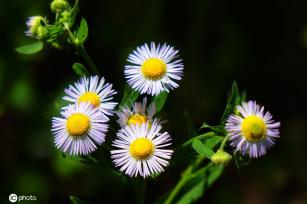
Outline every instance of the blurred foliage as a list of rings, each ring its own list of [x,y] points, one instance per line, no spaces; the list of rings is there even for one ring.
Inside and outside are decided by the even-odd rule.
[[[221,0],[217,1],[202,0],[188,1],[135,0],[101,1],[89,2],[81,0],[80,14],[86,18],[89,30],[86,46],[101,72],[109,82],[114,84],[119,93],[117,100],[122,97],[125,84],[123,73],[123,67],[129,52],[138,45],[153,40],[159,42],[168,42],[178,49],[185,65],[184,78],[180,83],[180,87],[167,96],[168,100],[162,113],[162,119],[167,121],[165,128],[173,137],[174,147],[196,135],[190,132],[205,121],[209,124],[218,124],[225,108],[227,93],[234,79],[242,89],[247,91],[247,99],[254,99],[266,106],[277,120],[282,122],[281,137],[277,144],[265,157],[252,161],[249,166],[243,166],[238,170],[234,164],[230,165],[219,180],[206,193],[198,203],[304,203],[307,199],[307,165],[304,152],[307,141],[307,123],[305,107],[307,54],[306,37],[307,2],[302,0],[288,1],[265,1],[249,2],[240,0],[234,1]],[[68,195],[73,195],[91,201],[93,197],[98,203],[115,203],[132,202],[136,199],[128,181],[124,182],[114,172],[110,172],[103,166],[93,167],[63,158],[58,150],[54,148],[50,131],[51,117],[58,114],[64,87],[78,78],[71,69],[73,62],[84,62],[66,46],[60,51],[49,47],[32,56],[18,55],[13,49],[21,45],[32,44],[33,40],[24,37],[25,23],[28,16],[37,15],[49,16],[49,2],[34,0],[1,0],[0,13],[1,32],[0,61],[0,95],[1,163],[1,189],[10,192],[44,192],[50,203],[70,203]],[[186,161],[179,164],[173,163],[156,181],[149,180],[145,202],[150,203],[174,186],[179,174],[186,167]],[[198,183],[195,187],[187,190],[198,192],[202,190],[203,183]],[[189,115],[186,123],[194,126],[187,132],[185,115]],[[136,93],[130,92],[136,99]],[[244,158],[237,159],[246,162]],[[185,109],[185,113],[178,111]]]

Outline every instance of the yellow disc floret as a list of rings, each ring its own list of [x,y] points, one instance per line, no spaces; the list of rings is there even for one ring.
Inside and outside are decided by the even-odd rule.
[[[78,103],[83,102],[90,102],[94,107],[98,107],[100,104],[100,97],[95,93],[91,92],[87,92],[83,94],[79,97],[78,102]]]
[[[147,122],[148,120],[146,116],[141,114],[134,114],[130,116],[127,121],[127,125],[138,125],[136,124],[140,125]]]
[[[150,157],[152,154],[154,150],[154,146],[152,142],[149,139],[145,138],[139,138],[135,140],[130,144],[130,152],[131,156],[137,160],[144,160]]]
[[[243,119],[241,130],[245,139],[251,142],[256,142],[261,140],[265,138],[266,134],[266,125],[264,120],[260,117],[255,115],[251,115]]]
[[[160,59],[156,58],[150,58],[145,61],[141,67],[141,71],[144,77],[151,80],[158,80],[162,78],[165,75],[167,66],[165,65],[167,64]]]
[[[76,114],[72,114],[67,120],[66,125],[68,133],[72,136],[77,136],[75,137],[81,136],[87,133],[90,127],[90,122],[89,117],[81,113],[74,113]]]

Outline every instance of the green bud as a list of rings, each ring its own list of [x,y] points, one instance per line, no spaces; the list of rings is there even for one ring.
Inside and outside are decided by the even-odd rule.
[[[67,1],[63,0],[56,0],[52,1],[52,2],[50,6],[52,12],[56,13],[60,13],[64,11],[70,7],[69,3]]]
[[[232,156],[226,152],[225,152],[222,150],[218,149],[217,152],[212,155],[211,160],[214,164],[218,165],[222,164],[227,165],[232,158]]]
[[[71,17],[71,12],[66,10],[67,11],[63,11],[60,16],[59,18],[59,22],[64,23],[65,23],[69,24]]]
[[[48,30],[44,27],[46,23],[46,19],[41,16],[31,16],[33,17],[29,17],[27,23],[26,22],[27,28],[26,33],[25,31],[26,36],[33,37],[39,39],[41,39],[47,36],[48,34]]]

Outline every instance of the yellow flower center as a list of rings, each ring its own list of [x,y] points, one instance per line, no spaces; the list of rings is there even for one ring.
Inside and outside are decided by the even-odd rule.
[[[67,119],[66,126],[68,133],[72,136],[77,136],[75,137],[81,136],[88,132],[88,131],[90,127],[90,121],[88,117],[88,116],[85,115],[80,113],[76,113],[74,114],[73,114]]]
[[[241,128],[243,135],[245,138],[247,140],[251,142],[256,142],[261,140],[265,138],[266,129],[266,125],[264,120],[261,118],[257,116],[253,115],[247,117],[243,120]]]
[[[161,60],[157,58],[150,58],[145,61],[141,67],[141,70],[144,77],[149,79],[152,80],[158,80],[162,78],[165,75],[166,71],[166,63]]]
[[[152,154],[154,150],[154,146],[152,142],[149,139],[145,138],[138,138],[130,144],[130,152],[131,156],[137,160],[144,160],[150,157]]]
[[[100,97],[95,93],[91,92],[87,92],[83,94],[79,97],[78,102],[78,103],[83,102],[90,102],[94,107],[98,107],[100,104]]]
[[[147,122],[148,120],[146,116],[141,114],[135,114],[133,115],[132,115],[128,118],[127,125],[133,125],[131,124],[136,125],[136,124],[140,125]]]

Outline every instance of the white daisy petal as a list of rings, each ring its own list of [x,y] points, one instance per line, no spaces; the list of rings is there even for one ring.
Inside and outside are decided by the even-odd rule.
[[[236,107],[240,115],[230,115],[226,122],[225,128],[230,136],[230,144],[237,149],[235,151],[241,151],[243,155],[248,154],[250,157],[255,158],[265,155],[267,150],[271,148],[275,143],[275,138],[279,137],[279,131],[280,123],[272,121],[272,116],[269,112],[265,112],[263,106],[260,107],[255,101],[250,101]]]

